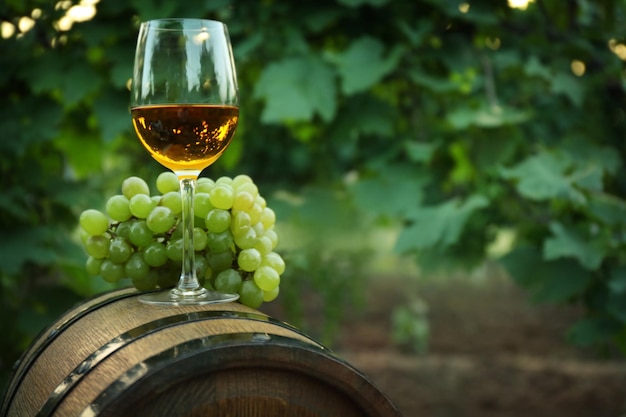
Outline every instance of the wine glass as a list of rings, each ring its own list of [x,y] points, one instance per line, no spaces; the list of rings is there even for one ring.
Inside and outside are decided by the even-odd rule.
[[[147,21],[141,24],[137,42],[131,93],[131,111],[134,128],[141,142],[154,159],[174,172],[179,179],[182,198],[182,218],[183,252],[182,271],[177,286],[169,291],[143,294],[139,299],[144,303],[166,305],[204,304],[233,301],[238,298],[238,294],[226,294],[210,291],[200,285],[194,266],[193,221],[194,217],[193,199],[196,182],[200,172],[218,159],[229,145],[238,124],[238,89],[232,49],[226,24],[217,21],[200,19],[173,18]]]

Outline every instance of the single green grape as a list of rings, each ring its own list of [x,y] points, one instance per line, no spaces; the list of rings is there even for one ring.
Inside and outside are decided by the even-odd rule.
[[[215,278],[214,282],[214,286],[216,290],[221,292],[228,293],[236,293],[241,285],[242,281],[241,275],[235,270],[230,268],[220,272]]]
[[[168,260],[165,244],[157,241],[153,241],[146,245],[143,249],[143,257],[145,261],[149,266],[154,267],[160,267],[166,264]]]
[[[231,186],[232,189],[232,185],[233,179],[227,176],[222,176],[215,180],[215,184],[225,184]]]
[[[135,221],[134,219],[130,219],[130,220],[118,223],[118,224],[114,231],[116,236],[119,236],[128,239],[130,233],[130,229],[132,225]]]
[[[88,256],[88,257],[85,264],[86,270],[87,273],[92,276],[96,276],[100,275],[100,269],[103,262],[102,258],[98,259],[91,256]]]
[[[207,248],[208,238],[207,233],[201,228],[199,227],[194,227],[193,232],[193,236],[194,250],[197,251],[202,251]]]
[[[129,207],[130,202],[128,198],[123,195],[114,195],[108,199],[106,205],[106,209],[107,213],[112,220],[119,222],[124,222],[131,218],[132,214]]]
[[[250,214],[251,222],[253,225],[260,222],[263,210],[260,205],[255,202],[252,206],[248,212],[249,216]]]
[[[271,240],[272,244],[272,249],[276,248],[278,244],[278,235],[275,230],[271,229],[265,231],[264,236],[269,238]]]
[[[233,205],[235,196],[232,188],[229,184],[221,183],[215,185],[211,190],[209,194],[211,204],[216,208],[225,210],[229,210]]]
[[[267,204],[265,198],[263,197],[259,194],[260,195],[257,195],[255,199],[255,203],[257,203],[263,209],[267,207]]]
[[[245,191],[251,194],[256,199],[259,193],[258,191],[258,187],[252,182],[243,182],[245,183],[238,184],[236,187],[237,192],[244,191]]]
[[[162,195],[160,200],[159,205],[164,206],[170,208],[173,214],[176,215],[180,214],[182,211],[182,197],[180,191],[171,191]]]
[[[253,181],[251,177],[245,174],[239,174],[232,179],[232,183],[231,183],[234,188],[238,188],[241,184],[248,183],[253,183]]]
[[[178,177],[172,172],[167,171],[160,173],[156,180],[156,187],[159,192],[164,195],[169,192],[173,192],[175,191],[180,192],[180,187]]]
[[[79,219],[79,223],[82,229],[91,236],[95,236],[104,234],[108,230],[109,224],[109,220],[105,214],[98,210],[92,209],[87,209],[81,213]]]
[[[261,255],[265,255],[270,253],[271,252],[273,248],[273,244],[271,240],[268,236],[263,235],[261,236],[257,236],[257,238],[255,242],[253,247],[260,252]]]
[[[150,268],[143,258],[142,252],[137,252],[133,253],[126,263],[124,267],[126,277],[133,279],[131,280],[141,279],[145,278]]]
[[[141,178],[136,176],[132,176],[125,179],[122,183],[122,194],[130,200],[134,195],[141,194],[150,195],[149,185]]]
[[[214,273],[218,273],[222,271],[232,267],[233,263],[234,256],[233,252],[229,249],[221,252],[209,252],[206,256],[207,263],[209,267]]]
[[[108,254],[109,259],[114,263],[118,264],[122,264],[126,262],[130,257],[133,252],[132,248],[129,242],[125,238],[118,236],[110,240]]]
[[[210,194],[202,192],[197,192],[194,196],[194,212],[195,216],[200,218],[205,219],[207,215],[214,207],[210,201]]]
[[[261,266],[268,266],[275,270],[280,276],[284,273],[286,265],[281,255],[275,252],[270,252],[262,257]]]
[[[260,221],[267,230],[271,229],[271,227],[275,225],[276,221],[276,217],[275,213],[271,208],[267,207],[263,208],[262,209],[261,215],[260,217]],[[259,208],[261,206],[257,204]]]
[[[207,232],[207,248],[212,252],[220,252],[225,251],[231,248],[234,243],[233,237],[229,229],[225,231],[220,233]]]
[[[214,187],[215,183],[212,179],[205,177],[201,177],[197,179],[197,180],[195,189],[196,193],[206,193],[208,194],[213,187]]]
[[[263,302],[264,295],[263,291],[257,286],[253,280],[244,280],[237,291],[240,297],[239,300],[240,303],[254,309],[260,307]]]
[[[269,266],[261,266],[256,270],[254,271],[253,278],[256,285],[264,291],[270,291],[277,287],[280,283],[280,276],[276,270]]]
[[[235,236],[240,235],[247,233],[252,225],[251,221],[250,216],[247,212],[243,211],[234,211],[231,215],[231,222],[230,227],[231,231]]]
[[[280,289],[279,285],[272,290],[268,291],[263,291],[263,301],[266,302],[270,302],[274,300],[278,297]]]
[[[149,229],[153,231],[155,234],[159,234],[164,233],[168,231],[175,225],[176,219],[171,209],[167,207],[163,206],[156,206],[149,214],[146,219],[146,223]]]
[[[115,283],[126,277],[125,276],[125,268],[123,264],[117,264],[113,263],[110,259],[106,259],[101,263],[100,273],[101,277],[107,282],[111,283]]]
[[[216,233],[220,233],[226,231],[230,227],[231,221],[231,216],[230,211],[226,210],[220,209],[215,208],[208,213],[206,217],[205,224],[206,229],[210,232]]]
[[[152,198],[148,195],[144,194],[137,194],[130,198],[129,207],[130,211],[134,217],[141,219],[146,219],[148,216],[156,206],[156,204]]]
[[[252,248],[241,250],[238,256],[237,261],[238,265],[243,271],[250,272],[255,271],[261,264],[262,257],[260,252],[256,249]]]
[[[255,201],[255,200],[251,193],[244,191],[237,191],[234,200],[232,209],[235,211],[246,211],[250,210]]]
[[[156,269],[149,269],[145,275],[140,277],[135,277],[131,278],[133,286],[140,291],[147,291],[155,289],[157,285],[159,273]]]
[[[140,221],[136,221],[131,225],[128,238],[132,244],[140,248],[144,247],[150,243],[153,239],[154,234],[152,230],[147,226],[147,222],[143,220],[138,220]]]
[[[103,235],[96,236],[89,236],[85,244],[85,249],[88,255],[93,257],[97,259],[102,259],[108,257],[109,243],[109,238]]]
[[[183,239],[176,239],[172,240],[169,240],[166,245],[166,251],[168,258],[174,261],[182,261]]]
[[[208,268],[209,268],[208,263],[205,257],[200,254],[202,253],[196,252],[194,262],[194,268],[198,279],[201,285],[203,284],[206,273]]]
[[[239,235],[234,235],[233,238],[235,243],[239,248],[244,249],[253,248],[256,242],[257,235],[253,228],[249,228],[246,233]]]

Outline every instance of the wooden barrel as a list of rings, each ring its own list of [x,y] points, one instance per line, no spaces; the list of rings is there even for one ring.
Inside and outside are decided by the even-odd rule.
[[[318,416],[401,416],[396,408],[365,376],[320,344],[291,326],[237,303],[216,304],[205,306],[163,307],[140,304],[133,288],[103,294],[87,301],[66,313],[38,337],[22,357],[7,388],[0,415],[8,417],[68,417],[183,416],[187,417],[234,416],[240,417],[275,416],[313,417]]]

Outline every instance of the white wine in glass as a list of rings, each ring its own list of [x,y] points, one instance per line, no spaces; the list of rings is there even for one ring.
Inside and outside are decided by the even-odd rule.
[[[193,199],[196,181],[201,171],[217,160],[229,145],[237,127],[239,115],[238,91],[236,73],[230,40],[226,24],[217,21],[198,19],[158,19],[142,23],[138,35],[131,92],[131,111],[133,124],[140,141],[146,149],[159,163],[173,171],[179,179],[182,198],[183,257],[181,274],[177,286],[171,290],[144,294],[139,297],[142,302],[150,304],[175,305],[204,304],[233,301],[238,298],[238,294],[225,294],[208,290],[201,286],[195,272],[193,233]]]

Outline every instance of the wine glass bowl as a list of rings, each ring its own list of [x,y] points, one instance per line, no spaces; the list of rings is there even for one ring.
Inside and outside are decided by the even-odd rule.
[[[193,198],[196,181],[201,171],[216,161],[223,153],[231,142],[237,126],[239,116],[237,79],[231,45],[226,25],[218,21],[199,19],[159,19],[141,23],[137,43],[131,91],[131,113],[133,125],[141,143],[153,158],[176,174],[180,182],[182,197],[183,258],[181,275],[176,287],[170,291],[146,294],[139,298],[144,303],[169,305],[198,304],[233,301],[238,298],[238,294],[223,294],[206,290],[200,284],[195,274],[193,235]]]

